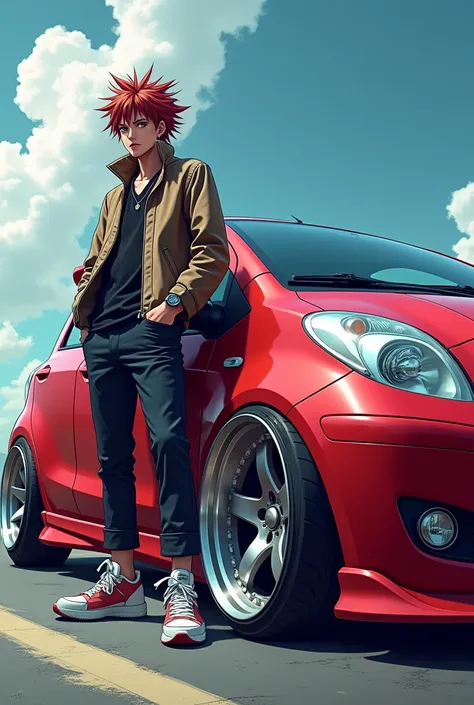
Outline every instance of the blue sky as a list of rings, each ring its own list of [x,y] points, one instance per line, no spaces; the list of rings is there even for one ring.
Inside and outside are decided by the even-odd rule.
[[[200,114],[193,129],[179,146],[181,156],[196,156],[212,164],[226,213],[287,218],[292,213],[305,220],[373,232],[449,252],[461,236],[454,219],[448,220],[446,208],[453,192],[466,186],[474,175],[474,151],[472,71],[472,28],[474,24],[474,3],[470,0],[396,0],[331,0],[267,0],[256,31],[228,37],[225,65],[215,86],[213,107]],[[94,48],[115,42],[111,9],[101,0],[18,0],[3,6],[0,45],[3,84],[0,100],[0,140],[25,144],[33,124],[14,102],[18,64],[30,54],[37,37],[55,24],[85,33]],[[12,384],[30,359],[45,359],[68,312],[47,310],[39,317],[18,316],[14,326],[20,336],[32,336],[34,342],[23,356],[4,357],[0,369],[0,389]],[[79,242],[87,249],[96,213],[91,202],[91,219]],[[22,271],[18,271],[17,281],[21,287]],[[104,192],[110,188],[104,174]],[[103,125],[96,121],[99,134]],[[100,139],[110,140],[106,132]]]

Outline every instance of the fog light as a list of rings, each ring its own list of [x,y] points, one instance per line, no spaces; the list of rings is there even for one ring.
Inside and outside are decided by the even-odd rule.
[[[423,542],[432,549],[442,550],[451,546],[457,538],[458,530],[458,526],[455,518],[451,513],[443,509],[436,508],[426,511],[420,518],[418,524],[418,533]]]

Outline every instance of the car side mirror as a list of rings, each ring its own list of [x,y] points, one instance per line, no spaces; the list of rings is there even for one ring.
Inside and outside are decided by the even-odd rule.
[[[218,337],[224,316],[225,306],[220,302],[216,302],[208,301],[201,310],[190,319],[189,328],[193,331],[200,333],[206,338],[214,339]]]
[[[85,268],[84,265],[83,265],[76,267],[73,271],[73,279],[76,286],[78,285],[81,278],[83,274]]]

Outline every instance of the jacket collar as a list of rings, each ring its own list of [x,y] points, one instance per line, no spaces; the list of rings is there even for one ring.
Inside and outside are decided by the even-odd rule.
[[[113,173],[114,173],[126,186],[137,172],[139,167],[138,159],[129,154],[124,156],[107,165],[107,168]],[[173,146],[168,143],[161,140],[157,140],[156,145],[163,164],[165,168],[168,164],[174,160],[174,155],[175,151]]]

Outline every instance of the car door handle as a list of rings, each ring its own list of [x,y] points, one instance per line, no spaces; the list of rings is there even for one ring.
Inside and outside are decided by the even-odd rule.
[[[79,370],[85,382],[87,382],[89,381],[87,368],[85,367],[81,367],[80,370]]]
[[[45,381],[48,377],[51,371],[51,367],[48,365],[39,370],[35,375],[37,379],[41,382]]]

